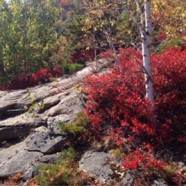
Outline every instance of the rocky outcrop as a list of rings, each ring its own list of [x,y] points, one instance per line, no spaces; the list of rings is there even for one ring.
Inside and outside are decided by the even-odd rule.
[[[99,72],[104,71],[104,68],[108,66],[109,61],[103,60],[99,60],[101,61],[95,62],[73,75],[60,78],[53,82],[24,90],[10,91],[0,91],[0,180],[6,179],[7,177],[16,173],[22,173],[24,179],[28,179],[32,177],[34,173],[35,167],[41,163],[54,162],[57,157],[59,152],[62,150],[66,140],[65,135],[58,130],[58,121],[68,122],[76,120],[76,114],[82,111],[83,107],[83,96],[79,89],[82,84],[82,80],[87,76],[95,72]]]
[[[65,137],[61,136],[55,136],[51,135],[49,130],[45,127],[41,127],[37,128],[29,135],[24,140],[20,142],[10,146],[10,147],[2,149],[0,152],[0,172],[1,178],[5,178],[9,176],[19,172],[22,173],[23,177],[25,180],[31,178],[33,175],[35,167],[42,162],[47,162],[47,158],[49,163],[50,161],[49,157],[50,157],[54,158],[54,154],[56,155],[55,158],[57,158],[57,155],[60,149],[62,149],[64,143]]]
[[[84,154],[79,162],[79,169],[87,173],[98,180],[102,185],[111,186],[111,185],[126,186],[133,186],[134,184],[134,180],[135,178],[134,173],[125,171],[121,166],[121,162],[117,160],[117,159],[110,154],[105,152],[97,152],[90,150]]]
[[[111,181],[111,177],[113,173],[113,172],[110,167],[109,164],[111,160],[111,156],[108,154],[104,152],[100,152],[88,151],[83,155],[82,159],[79,162],[79,166],[83,171],[88,172],[88,173],[93,175],[93,176],[97,177],[98,180],[103,183],[107,183]]]

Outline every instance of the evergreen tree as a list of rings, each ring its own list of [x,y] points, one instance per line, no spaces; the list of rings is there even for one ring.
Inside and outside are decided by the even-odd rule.
[[[27,1],[17,0],[8,1],[0,0],[0,15],[1,13],[0,22],[0,66],[1,68],[0,73],[0,77],[4,73],[8,74],[10,78],[17,75],[30,73],[44,67],[49,68],[53,68],[53,63],[50,59],[54,52],[58,50],[59,44],[60,33],[58,31],[61,25],[58,23],[61,18],[61,9],[56,6],[56,1],[54,0],[49,1],[37,0],[31,0]]]

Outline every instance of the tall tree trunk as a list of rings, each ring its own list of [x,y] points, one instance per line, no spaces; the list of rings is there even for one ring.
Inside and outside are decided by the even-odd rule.
[[[157,124],[156,115],[154,109],[154,104],[153,106],[154,100],[154,93],[152,77],[151,66],[150,48],[151,38],[152,29],[151,22],[151,0],[144,0],[144,15],[141,15],[141,24],[144,25],[140,31],[141,35],[142,43],[142,50],[143,64],[145,80],[146,98],[148,100],[152,103],[149,108],[149,120],[153,126],[153,127],[157,129]]]
[[[140,30],[142,42],[142,48],[143,64],[145,73],[145,81],[146,95],[146,99],[147,99],[153,103],[154,101],[154,91],[153,86],[151,69],[150,56],[150,50],[151,34],[152,30],[151,23],[151,1],[149,0],[144,0],[144,16],[141,17],[141,22],[145,27],[145,29],[142,29]]]

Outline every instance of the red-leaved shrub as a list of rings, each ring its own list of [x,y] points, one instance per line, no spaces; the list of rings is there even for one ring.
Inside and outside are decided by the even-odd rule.
[[[94,51],[95,50],[91,49],[89,50],[83,50],[79,52],[77,52],[72,56],[71,61],[74,63],[84,63],[88,61],[90,61],[94,59],[94,54],[95,56]]]
[[[147,144],[146,149],[147,150],[143,150],[139,148],[128,155],[125,158],[123,162],[123,165],[126,169],[131,170],[135,170],[140,168],[144,168],[144,167],[148,169],[162,169],[164,165],[164,162],[161,161],[156,159],[152,154],[152,148],[149,148]]]
[[[186,111],[184,93],[186,89],[186,51],[175,47],[166,49],[162,54],[154,54],[152,57],[152,70],[155,93],[155,102],[153,106],[145,98],[145,87],[141,53],[131,48],[119,50],[119,57],[121,73],[118,73],[114,67],[109,73],[104,75],[92,75],[86,79],[85,84],[87,87],[88,101],[86,107],[85,114],[90,118],[92,125],[92,130],[101,135],[110,135],[117,145],[123,145],[126,141],[130,141],[135,145],[148,142],[155,146],[159,146],[163,142],[165,146],[171,142],[183,142],[185,139],[185,120]],[[157,121],[157,128],[155,128],[149,119],[151,107],[155,108],[155,114]]]
[[[2,86],[0,83],[0,90],[20,89],[22,89],[33,86],[47,82],[48,82],[51,77],[59,77],[62,73],[63,72],[59,69],[57,69],[51,72],[47,69],[44,68],[39,70],[35,73],[34,73],[26,75],[21,75],[17,77],[13,77],[11,82],[10,83],[6,85],[2,84]]]

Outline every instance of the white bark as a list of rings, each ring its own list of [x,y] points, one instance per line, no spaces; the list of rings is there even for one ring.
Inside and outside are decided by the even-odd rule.
[[[147,99],[153,103],[154,101],[154,91],[153,86],[151,69],[150,56],[150,51],[151,33],[152,30],[151,25],[151,1],[149,0],[144,0],[144,17],[142,14],[141,19],[141,24],[145,26],[145,29],[141,29],[140,30],[141,37],[142,41],[142,50],[143,64],[145,73],[145,81],[146,95],[146,99]],[[141,27],[143,28],[143,26]]]
[[[154,128],[157,128],[156,114],[155,113],[153,104],[154,102],[154,93],[152,77],[151,68],[150,52],[151,36],[152,29],[151,22],[151,0],[145,0],[141,1],[139,0],[135,0],[135,1],[137,8],[137,16],[131,13],[129,7],[126,6],[125,10],[131,18],[133,22],[136,26],[140,33],[142,45],[143,68],[144,72],[145,84],[146,95],[145,95],[147,100],[148,100],[152,103],[150,107],[149,108],[149,121],[153,124]],[[138,19],[139,18],[141,18],[141,22],[139,24]]]

